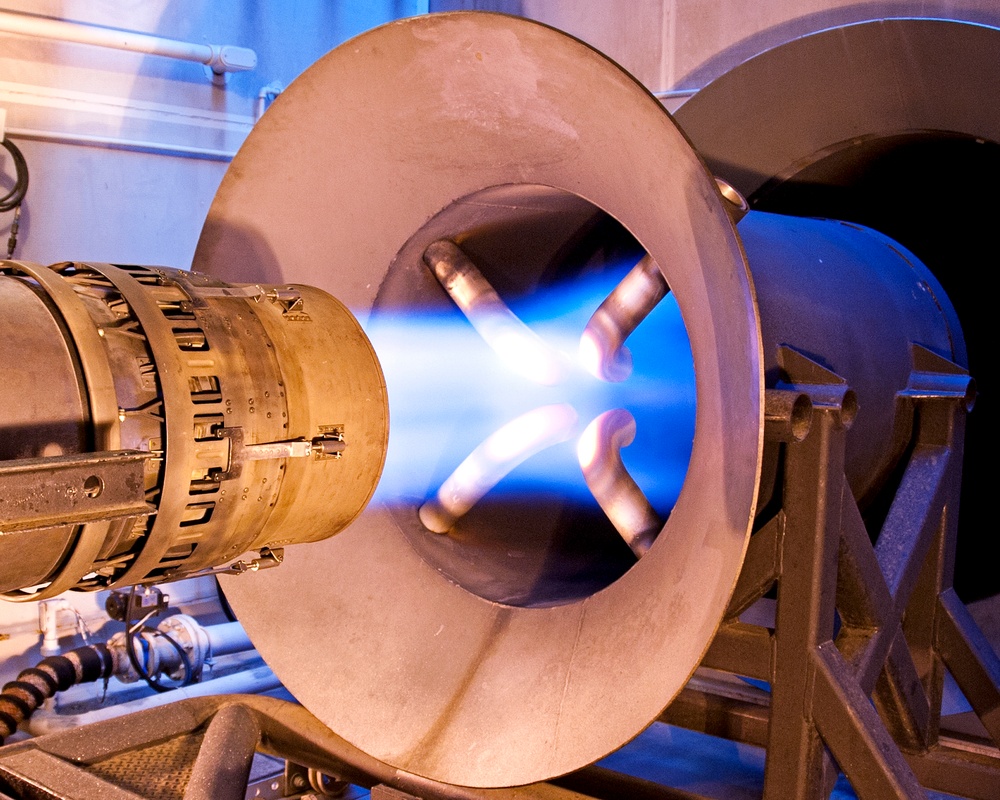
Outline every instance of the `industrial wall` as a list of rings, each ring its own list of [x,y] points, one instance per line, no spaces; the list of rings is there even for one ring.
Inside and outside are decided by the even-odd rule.
[[[254,71],[230,75],[224,86],[215,84],[200,64],[0,33],[0,109],[6,109],[6,127],[25,154],[32,173],[22,221],[16,257],[46,263],[70,259],[146,263],[188,268],[209,203],[231,157],[256,120],[262,88],[284,86],[326,51],[365,29],[427,9],[419,0],[367,0],[363,2],[204,0],[4,0],[0,8],[146,33],[189,42],[238,45],[255,49],[259,63]],[[0,215],[0,235],[6,243],[11,214]],[[11,159],[0,157],[5,187],[9,187]]]
[[[188,267],[208,205],[232,154],[253,125],[264,92],[287,84],[320,55],[355,34],[394,18],[422,12],[474,8],[520,14],[568,31],[610,55],[665,101],[668,108],[676,108],[688,94],[754,54],[801,35],[837,25],[886,16],[930,16],[1000,25],[1000,5],[990,0],[884,0],[878,3],[843,0],[773,0],[748,4],[739,0],[637,0],[610,2],[559,0],[370,0],[363,2],[312,0],[4,0],[3,9],[141,31],[180,40],[252,47],[260,58],[256,70],[231,76],[224,86],[213,84],[200,64],[0,34],[0,109],[7,110],[7,127],[25,152],[31,171],[31,186],[21,225],[17,257],[47,263],[74,258]],[[6,241],[10,214],[0,216],[0,236]],[[11,159],[3,157],[4,183],[9,181]]]
[[[0,108],[7,109],[7,125],[24,151],[31,169],[31,189],[24,209],[17,257],[48,263],[69,258],[188,266],[207,208],[232,153],[254,123],[262,88],[286,84],[323,53],[356,33],[391,19],[427,10],[427,0],[376,0],[369,2],[202,0],[5,0],[2,8],[134,30],[187,41],[242,45],[256,50],[259,60],[255,71],[231,76],[225,86],[214,85],[201,65],[0,33]],[[567,31],[611,55],[653,91],[662,92],[668,108],[675,108],[686,95],[752,55],[806,33],[846,23],[885,16],[931,16],[1000,25],[1000,5],[989,0],[885,0],[876,3],[845,0],[771,0],[749,4],[738,0],[636,0],[632,2],[575,2],[571,0],[431,0],[430,11],[479,8],[526,15]],[[0,235],[6,241],[10,214],[0,216]],[[3,157],[4,181],[9,181],[10,159]]]
[[[567,0],[431,0],[431,10],[481,9],[516,14],[539,20],[574,35],[609,55],[655,92],[693,92],[750,57],[802,35],[855,22],[892,17],[926,17],[970,21],[990,25],[1000,25],[1000,5],[990,0],[765,0],[756,3],[737,0],[615,0],[608,2]]]

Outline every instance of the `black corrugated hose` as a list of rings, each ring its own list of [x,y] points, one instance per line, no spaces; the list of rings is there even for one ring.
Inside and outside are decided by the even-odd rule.
[[[49,698],[77,684],[110,678],[114,671],[114,656],[105,644],[99,643],[78,648],[68,652],[64,655],[47,657],[36,666],[21,671],[15,680],[4,685],[0,694],[0,745]]]

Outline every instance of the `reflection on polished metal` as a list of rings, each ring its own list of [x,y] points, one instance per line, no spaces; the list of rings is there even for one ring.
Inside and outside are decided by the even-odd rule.
[[[647,253],[612,291],[590,318],[581,336],[579,350],[582,363],[591,374],[605,381],[618,382],[625,380],[632,373],[632,357],[624,342],[668,292],[669,288],[656,262]]]
[[[501,298],[476,266],[454,242],[445,239],[434,242],[424,251],[423,259],[451,298],[477,331],[510,369],[539,384],[551,385],[561,382],[566,376],[568,369],[565,359],[519,319]]]
[[[589,489],[614,526],[638,558],[642,557],[649,549],[664,524],[623,464],[620,451],[634,441],[636,430],[635,418],[625,409],[615,409],[601,414],[588,425],[581,436],[578,446],[579,463]]]
[[[427,529],[436,533],[446,533],[491,489],[512,470],[532,456],[551,446],[568,440],[574,433],[578,417],[574,408],[566,403],[536,408],[507,423],[484,440],[455,470],[444,482],[432,498],[419,508],[419,519]]]
[[[245,552],[279,553],[286,544],[319,540],[345,527],[365,506],[380,473],[388,431],[384,383],[376,357],[353,316],[334,298],[309,286],[231,286],[198,274],[166,269],[69,262],[52,266],[0,261],[0,318],[5,332],[0,349],[0,485],[5,489],[0,514],[0,588],[10,600],[38,600],[71,588],[91,590],[177,578],[232,563]]]
[[[733,185],[721,178],[716,176],[715,181],[721,195],[726,203],[726,207],[734,223],[738,223],[749,211],[749,205],[744,197]]]

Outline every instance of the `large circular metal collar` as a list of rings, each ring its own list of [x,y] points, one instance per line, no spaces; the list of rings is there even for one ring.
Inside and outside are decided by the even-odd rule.
[[[902,18],[859,22],[821,31],[787,42],[742,63],[698,92],[677,111],[676,119],[716,175],[724,178],[754,203],[758,196],[831,154],[876,140],[907,134],[938,132],[1000,143],[1000,107],[983,100],[1000,82],[1000,31],[996,27],[954,20]]]
[[[977,16],[994,22],[993,26],[949,19],[891,18],[850,24],[803,36],[755,56],[706,86],[680,108],[675,118],[714,172],[745,194],[752,209],[849,221],[877,229],[913,252],[934,273],[935,294],[951,300],[941,306],[952,331],[964,330],[965,345],[956,336],[953,357],[976,377],[980,397],[969,419],[964,448],[956,588],[968,600],[1000,592],[1000,581],[992,566],[992,540],[982,536],[977,520],[990,513],[998,424],[993,319],[985,304],[988,296],[978,254],[992,246],[994,188],[1000,175],[1000,104],[988,101],[1000,83],[1000,6],[989,4]]]
[[[345,43],[312,66],[275,102],[234,160],[209,213],[193,267],[230,280],[313,283],[341,298],[364,322],[390,269],[426,274],[422,265],[399,263],[401,250],[420,254],[424,224],[455,201],[491,187],[534,183],[578,195],[620,221],[656,259],[677,297],[692,345],[696,376],[696,434],[687,479],[664,530],[648,554],[610,586],[583,599],[549,607],[514,607],[487,600],[453,583],[423,560],[400,530],[399,515],[372,506],[345,533],[315,545],[291,549],[280,569],[223,583],[234,609],[269,664],[302,703],[343,738],[385,762],[436,780],[470,786],[516,785],[544,779],[587,765],[628,741],[654,720],[688,680],[714,635],[741,567],[755,503],[761,443],[762,383],[760,343],[753,293],[738,240],[711,176],[658,102],[617,65],[575,39],[538,24],[499,15],[460,12],[395,22]]]

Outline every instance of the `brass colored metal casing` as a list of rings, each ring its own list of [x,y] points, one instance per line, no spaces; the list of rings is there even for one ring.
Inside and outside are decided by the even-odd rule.
[[[0,468],[4,498],[28,498],[28,502],[0,504],[0,587],[8,599],[38,599],[70,588],[92,589],[173,579],[231,564],[247,551],[275,552],[289,544],[317,541],[340,531],[365,508],[380,475],[387,440],[388,418],[384,381],[376,356],[356,320],[341,303],[321,290],[296,286],[234,286],[201,275],[168,269],[73,262],[47,267],[22,262],[3,262],[0,278],[0,318],[5,330],[0,387],[4,410]],[[75,499],[58,507],[41,502],[43,485],[48,495]]]

